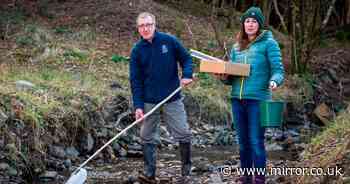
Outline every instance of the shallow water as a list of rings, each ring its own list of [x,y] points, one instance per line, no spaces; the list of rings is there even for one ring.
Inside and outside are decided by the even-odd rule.
[[[138,172],[143,170],[143,162],[142,158],[128,158],[124,160],[120,160],[113,163],[106,163],[99,165],[94,165],[94,168],[88,168],[88,182],[86,183],[102,184],[123,183],[128,177],[137,176]],[[225,161],[232,160],[236,160],[237,164],[239,161],[235,158],[238,158],[238,150],[237,146],[227,146],[225,147],[210,147],[203,149],[195,148],[192,152],[192,158],[204,158],[209,165],[217,166],[224,165]],[[157,165],[157,176],[177,177],[180,176],[180,163],[179,158],[178,151],[162,150],[158,152]],[[273,161],[289,160],[293,157],[289,153],[281,151],[275,152],[268,152],[268,160]],[[202,183],[203,178],[208,178],[210,173],[206,172],[202,173],[194,172],[193,177],[197,179],[198,183]],[[200,167],[200,164],[194,162],[194,167]]]

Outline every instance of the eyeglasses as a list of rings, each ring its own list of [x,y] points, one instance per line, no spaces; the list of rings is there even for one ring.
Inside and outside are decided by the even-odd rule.
[[[144,29],[147,28],[147,29],[151,28],[154,24],[155,23],[148,23],[144,24],[141,24],[136,26],[140,29]]]

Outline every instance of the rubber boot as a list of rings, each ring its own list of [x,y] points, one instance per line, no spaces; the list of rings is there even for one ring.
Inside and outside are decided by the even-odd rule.
[[[156,145],[154,144],[145,144],[143,145],[144,163],[144,174],[139,177],[139,179],[146,183],[156,183],[155,175],[156,171]]]
[[[182,166],[181,169],[182,169],[181,172],[182,176],[190,176],[191,174],[192,161],[191,160],[191,143],[181,143],[180,141],[180,153]]]

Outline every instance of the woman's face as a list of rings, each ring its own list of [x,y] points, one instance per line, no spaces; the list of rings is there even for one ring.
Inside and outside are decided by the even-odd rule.
[[[256,19],[252,18],[246,18],[244,22],[244,29],[245,31],[248,36],[256,36],[257,33],[259,28],[259,25]]]

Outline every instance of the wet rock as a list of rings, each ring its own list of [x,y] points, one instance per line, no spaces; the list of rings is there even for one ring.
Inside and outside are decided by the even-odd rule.
[[[125,122],[126,123],[133,121],[131,120],[132,116],[130,111],[128,111],[129,107],[129,101],[124,97],[120,95],[113,97],[104,103],[104,105],[101,112],[105,121],[112,124],[115,124],[119,118],[121,124]],[[114,88],[117,89],[119,88]]]
[[[66,153],[63,147],[59,146],[49,146],[49,151],[50,155],[54,156],[58,158],[64,158],[66,157]]]
[[[135,176],[129,176],[127,181],[130,183],[131,183],[135,184],[133,183],[137,182],[137,177]]]
[[[116,81],[112,81],[110,85],[110,87],[113,91],[114,90],[122,89],[122,86]]]
[[[127,157],[138,158],[144,157],[143,156],[143,152],[142,151],[132,150],[128,150],[127,153]]]
[[[344,183],[350,183],[350,177],[344,177],[342,178],[343,182]]]
[[[121,147],[118,153],[119,156],[122,157],[126,157],[128,153],[127,150],[126,150],[122,147]]]
[[[0,139],[0,148],[3,148],[5,146],[5,142],[4,139]],[[0,158],[1,160],[1,155]]]
[[[32,90],[35,86],[34,84],[28,81],[22,80],[18,80],[20,81],[16,81],[16,89],[19,91],[23,91]]]
[[[266,151],[282,151],[283,149],[284,148],[276,143],[271,143],[273,144],[267,144],[266,147]]]
[[[16,144],[16,141],[18,138],[16,134],[14,132],[10,131],[10,133],[9,131],[6,137],[6,142],[9,144]]]
[[[0,110],[0,125],[4,123],[8,118],[8,117],[4,112]]]
[[[287,131],[288,135],[289,135],[293,137],[295,137],[300,136],[300,132],[299,134],[296,130],[290,129]]]
[[[66,168],[70,168],[72,165],[72,163],[70,159],[66,159],[63,163]]]
[[[175,143],[175,141],[169,137],[170,138],[166,138],[162,137],[160,139],[163,145],[164,144],[166,146],[168,146]]]
[[[216,132],[214,136],[215,142],[218,145],[231,145],[235,144],[235,137],[233,133],[233,131],[227,129],[223,129],[223,130]]]
[[[142,151],[142,145],[138,144],[134,144],[132,145],[128,145],[128,150],[141,151]]]
[[[80,153],[79,152],[75,147],[69,147],[67,148],[66,148],[65,152],[67,157],[76,158],[78,157]]]
[[[212,127],[208,124],[204,124],[203,126],[203,130],[206,131],[212,130]]]
[[[84,152],[90,152],[94,147],[95,142],[91,134],[89,132],[85,137],[80,140],[82,140],[81,142],[81,146]]]
[[[170,137],[170,134],[166,127],[167,126],[161,125],[160,128],[160,134],[165,137]]]
[[[204,157],[196,157],[192,159],[193,164],[194,168],[193,167],[193,172],[206,172],[210,171],[213,167],[212,163],[211,165],[208,159]]]
[[[233,165],[237,165],[238,163],[238,161],[236,160],[225,160],[224,163],[224,165],[228,165],[232,166]]]
[[[165,159],[175,159],[176,157],[176,155],[175,154],[171,154],[163,153],[165,154],[161,154],[161,157]]]
[[[119,142],[115,141],[112,143],[112,147],[114,151],[118,153],[121,148],[121,146],[117,143]]]
[[[332,68],[328,68],[327,70],[330,77],[334,83],[337,83],[339,81],[339,77],[337,76],[337,72],[333,69]]]
[[[18,174],[18,173],[17,169],[13,167],[9,167],[7,170],[7,174],[10,176],[17,176]]]
[[[8,169],[10,166],[6,163],[0,163],[0,171],[4,171]]]
[[[219,174],[213,173],[214,174],[210,174],[210,177],[209,184],[223,184],[223,182]]]
[[[318,105],[314,111],[314,113],[319,119],[322,123],[323,125],[327,125],[330,121],[332,118],[334,113],[331,110],[325,103],[321,103],[323,104]]]
[[[267,130],[266,128],[265,137],[268,139],[266,140],[282,141],[286,138],[282,130],[275,128],[268,128]]]
[[[109,132],[107,128],[101,128],[97,130],[97,137],[100,138],[104,137],[104,138],[108,136]]]
[[[39,176],[40,181],[46,182],[50,181],[54,181],[57,177],[58,173],[54,171],[46,171],[46,172]]]

